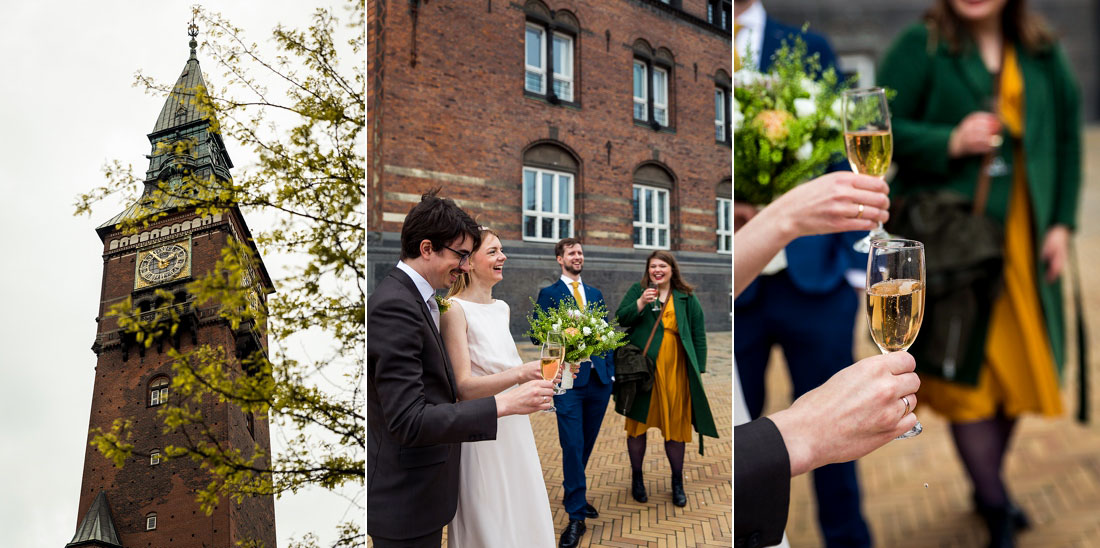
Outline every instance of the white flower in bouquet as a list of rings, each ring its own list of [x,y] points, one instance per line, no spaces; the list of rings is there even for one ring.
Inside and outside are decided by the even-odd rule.
[[[813,148],[813,142],[807,141],[796,151],[795,155],[797,159],[803,161],[808,160],[812,156]]]
[[[600,322],[600,327],[602,328],[606,328],[608,327],[608,323],[604,320],[601,319]]]
[[[551,329],[553,331],[561,331],[561,322],[552,324]]]
[[[801,118],[808,118],[818,111],[813,98],[798,98],[793,101],[795,110],[796,117]]]
[[[593,330],[589,327],[586,326],[582,328],[582,331],[583,335],[587,336],[591,334]]]

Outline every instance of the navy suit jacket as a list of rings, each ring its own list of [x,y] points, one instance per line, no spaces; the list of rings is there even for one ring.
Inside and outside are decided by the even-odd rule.
[[[865,231],[844,233],[804,237],[793,240],[786,248],[788,265],[786,270],[794,285],[804,292],[812,294],[828,293],[845,281],[845,271],[852,268],[866,269],[866,254],[856,253],[851,246],[866,235]],[[822,69],[836,68],[836,56],[823,36],[781,23],[769,16],[765,23],[763,44],[761,50],[761,71],[765,72],[771,68],[773,56],[785,40],[791,41],[791,36],[801,36],[807,46],[807,55],[819,54]],[[753,281],[736,300],[737,305],[748,305],[755,297],[758,285]],[[835,166],[830,171],[839,169]]]
[[[586,362],[581,366],[573,383],[574,387],[582,387],[586,385],[593,370],[601,381],[606,384],[611,384],[614,370],[613,353],[607,353],[603,355],[592,355],[590,363]],[[559,279],[557,282],[540,290],[536,304],[544,310],[556,308],[561,300],[566,299],[576,302],[569,286]],[[588,303],[598,303],[606,306],[601,292],[594,287],[581,282]]]

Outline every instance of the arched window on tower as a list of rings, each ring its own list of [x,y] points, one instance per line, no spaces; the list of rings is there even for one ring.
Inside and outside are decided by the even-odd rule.
[[[150,466],[154,466],[160,464],[161,460],[161,454],[159,449],[153,449],[150,453]]]
[[[155,379],[150,383],[149,396],[149,407],[165,404],[168,400],[168,388],[169,382],[168,378],[163,376]]]
[[[716,210],[717,216],[716,232],[717,238],[717,251],[720,253],[732,253],[733,222],[732,205],[732,186],[730,178],[726,178],[718,186],[716,194],[717,198]]]
[[[145,526],[145,530],[149,531],[157,529],[157,515],[155,512],[151,512],[145,515],[145,520],[146,524]]]

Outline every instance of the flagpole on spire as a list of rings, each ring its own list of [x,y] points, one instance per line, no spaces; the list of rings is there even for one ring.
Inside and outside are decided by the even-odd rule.
[[[197,6],[193,8],[193,16],[191,21],[188,26],[188,34],[191,38],[189,42],[190,50],[190,58],[194,59],[197,58],[197,53],[196,49],[198,44],[195,37],[198,35],[198,27],[196,23],[196,17],[197,17],[199,8]]]

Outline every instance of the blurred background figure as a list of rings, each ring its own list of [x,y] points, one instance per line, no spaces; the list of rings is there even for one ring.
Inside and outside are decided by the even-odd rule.
[[[918,345],[934,342],[929,337],[913,347],[922,381],[920,400],[948,418],[955,444],[973,485],[974,504],[989,529],[991,546],[1013,546],[1014,530],[1028,527],[1028,520],[1006,491],[1001,467],[1018,417],[1025,412],[1057,417],[1062,411],[1058,381],[1064,354],[1063,314],[1060,278],[1067,262],[1070,235],[1075,225],[1081,173],[1080,117],[1077,85],[1063,51],[1043,21],[1020,0],[936,0],[923,18],[899,34],[880,64],[878,83],[897,92],[891,104],[897,174],[890,187],[898,201],[923,191],[948,189],[972,199],[982,170],[990,180],[984,213],[1004,226],[1003,286],[989,309],[978,312],[970,344],[979,345],[968,360],[962,340],[956,368],[924,361]],[[970,234],[958,233],[957,244],[964,253]]]
[[[866,255],[854,252],[852,247],[866,232],[851,232],[797,238],[784,248],[785,266],[777,271],[774,263],[735,300],[734,351],[747,406],[752,419],[760,417],[764,405],[765,373],[773,345],[781,345],[792,379],[796,398],[819,386],[840,370],[854,362],[852,350],[854,321],[858,302],[857,294],[845,278],[846,270],[866,268]],[[813,472],[819,523],[827,547],[865,547],[871,545],[870,533],[862,514],[857,471],[855,461],[821,467]],[[822,70],[835,66],[836,58],[831,47],[823,36],[784,24],[769,16],[760,1],[734,1],[736,63],[750,62],[764,73],[770,69],[773,55],[783,42],[799,35],[806,44],[808,55],[818,54]],[[756,212],[752,205],[735,203],[735,228],[747,221]],[[747,52],[751,56],[743,61],[740,56]]]

